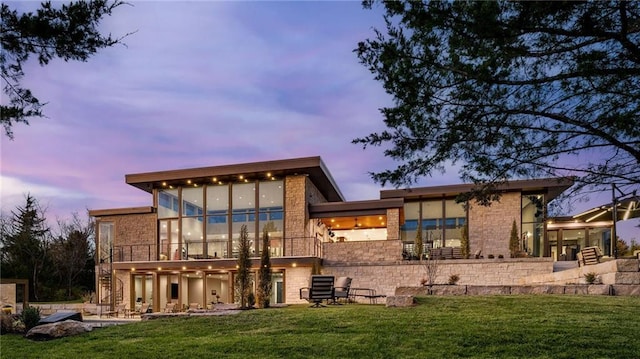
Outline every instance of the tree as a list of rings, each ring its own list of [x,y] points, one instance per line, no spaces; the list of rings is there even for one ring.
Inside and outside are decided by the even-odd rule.
[[[463,181],[478,184],[477,189],[468,195],[486,204],[496,197],[495,187],[509,178],[524,178],[575,175],[576,190],[600,190],[610,188],[611,183],[633,187],[640,186],[640,128],[637,124],[640,111],[640,2],[615,1],[551,2],[384,1],[386,34],[376,29],[374,38],[360,42],[355,52],[393,98],[395,105],[381,109],[387,129],[352,141],[363,146],[385,146],[384,155],[400,162],[396,168],[371,174],[377,182],[399,186],[411,184],[452,164],[459,165],[459,175]],[[364,0],[364,7],[371,8],[376,1]]]
[[[276,230],[275,225],[271,222],[267,222],[263,228],[260,267],[258,274],[257,292],[256,294],[258,307],[263,308],[268,308],[270,305],[270,299],[272,292],[272,278],[271,280],[272,273],[269,249],[270,237],[270,233]]]
[[[48,258],[49,241],[50,231],[46,224],[46,219],[44,215],[44,211],[39,205],[36,199],[27,193],[24,207],[20,207],[11,212],[12,218],[7,227],[3,229],[0,241],[2,248],[0,263],[2,276],[8,278],[29,278],[31,300],[39,300],[40,287],[43,280],[44,269]]]
[[[509,246],[510,254],[511,258],[515,258],[519,256],[518,255],[520,251],[520,244],[517,225],[515,219],[514,219],[512,224],[512,228],[510,233]]]
[[[465,223],[460,230],[461,232],[461,253],[463,258],[468,259],[470,256],[470,244],[468,234],[468,225]]]
[[[417,228],[414,246],[414,254],[417,258],[421,260],[424,248],[422,233],[422,230],[419,225],[419,227]]]
[[[95,271],[93,258],[94,252],[93,248],[94,222],[89,218],[85,223],[80,219],[77,213],[74,213],[70,222],[65,222],[59,221],[60,234],[54,237],[50,246],[50,255],[54,266],[54,270],[60,279],[67,291],[67,299],[74,299],[73,289],[78,287],[79,283],[78,281],[87,270],[93,273]],[[86,287],[93,288],[94,284]]]
[[[27,89],[22,86],[21,81],[24,75],[23,66],[32,55],[36,56],[40,65],[47,65],[53,58],[59,58],[65,61],[74,60],[85,61],[99,49],[112,46],[121,42],[124,37],[114,39],[111,35],[103,36],[98,29],[100,21],[106,16],[110,16],[115,8],[125,3],[121,1],[93,0],[73,2],[64,5],[59,9],[53,8],[50,2],[43,2],[36,13],[19,14],[3,3],[0,8],[1,21],[0,42],[3,50],[0,56],[0,72],[7,101],[0,106],[0,121],[8,138],[13,139],[12,125],[19,123],[29,124],[28,119],[32,117],[43,117],[42,108],[44,104]]]
[[[240,307],[244,309],[249,307],[249,296],[252,292],[252,281],[251,274],[250,243],[248,235],[248,231],[246,225],[242,225],[240,230],[239,239],[239,245],[238,249],[239,253],[237,261],[237,266],[238,270],[236,274],[236,289],[240,302]]]

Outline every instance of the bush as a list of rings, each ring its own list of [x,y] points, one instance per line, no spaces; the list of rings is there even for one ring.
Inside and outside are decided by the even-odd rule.
[[[501,254],[497,256],[499,257],[497,258],[500,258],[501,259],[505,257]]]
[[[597,274],[593,272],[589,272],[584,275],[586,283],[589,284],[594,284],[597,282],[598,278]]]
[[[489,254],[487,257],[489,258],[487,259],[493,259],[494,257],[494,255],[493,254]]]
[[[252,308],[254,307],[256,303],[256,299],[254,294],[255,293],[251,292],[247,295],[247,306],[248,308]]]
[[[14,319],[12,315],[8,313],[2,312],[0,312],[0,334],[12,333],[13,331],[13,327]]]
[[[460,278],[459,275],[455,274],[452,274],[449,278],[448,280],[448,284],[451,285],[456,285]]]
[[[36,307],[28,306],[23,309],[21,316],[22,321],[24,324],[27,331],[36,326],[41,318],[40,308]]]

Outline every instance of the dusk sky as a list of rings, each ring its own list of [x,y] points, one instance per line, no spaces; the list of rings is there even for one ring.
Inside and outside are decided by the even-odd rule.
[[[31,118],[29,126],[19,124],[13,127],[15,141],[1,136],[1,207],[5,214],[24,204],[25,194],[30,193],[45,207],[49,220],[68,218],[73,211],[83,215],[88,210],[151,205],[151,195],[124,183],[124,174],[311,156],[321,156],[347,200],[377,199],[381,186],[370,179],[368,172],[391,168],[395,164],[384,157],[381,150],[352,144],[350,140],[383,129],[382,117],[378,110],[393,101],[353,52],[358,42],[373,36],[373,27],[383,29],[382,9],[364,10],[359,1],[325,2],[219,1],[133,1],[131,5],[120,6],[102,22],[103,32],[118,37],[133,32],[124,41],[126,45],[102,49],[85,63],[56,60],[41,68],[33,58],[26,64],[23,82],[46,105],[43,110],[47,118]],[[460,184],[456,169],[425,179],[420,185]],[[617,224],[621,238],[640,240],[638,220]],[[610,192],[574,209],[570,215],[611,201]],[[5,2],[12,8],[34,10],[39,2]]]

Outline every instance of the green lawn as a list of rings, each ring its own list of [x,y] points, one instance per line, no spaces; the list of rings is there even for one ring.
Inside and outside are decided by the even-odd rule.
[[[214,317],[169,318],[98,329],[84,335],[46,342],[32,342],[18,335],[5,335],[0,338],[1,358],[142,358],[400,358],[640,358],[640,297],[572,296],[527,296],[430,297],[420,298],[417,306],[409,308],[386,308],[382,305],[342,305],[316,309],[301,304],[283,308],[245,311],[237,315]]]

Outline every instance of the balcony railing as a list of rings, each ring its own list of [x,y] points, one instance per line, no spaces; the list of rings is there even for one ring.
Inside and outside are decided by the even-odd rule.
[[[208,247],[209,243],[169,243],[163,242],[158,249],[158,244],[139,244],[117,245],[113,246],[113,262],[159,261],[172,260],[196,260],[229,259],[238,257],[238,252],[236,247],[229,253],[226,247],[215,246]],[[322,240],[312,237],[290,237],[281,239],[282,244],[279,246],[274,246],[270,247],[270,253],[271,257],[322,257]],[[259,257],[260,253],[255,251],[250,255],[253,257]]]

